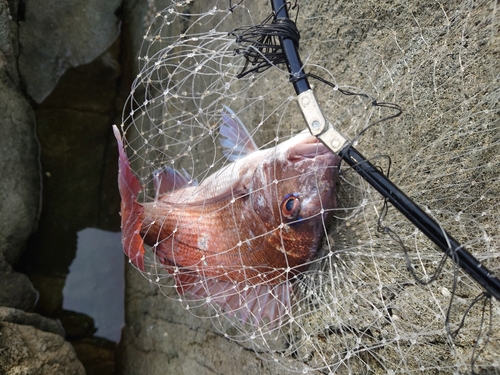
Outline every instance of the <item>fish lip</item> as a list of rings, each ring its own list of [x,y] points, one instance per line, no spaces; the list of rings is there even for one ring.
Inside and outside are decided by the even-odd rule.
[[[315,137],[309,134],[307,134],[300,142],[290,147],[288,154],[288,160],[293,162],[306,159],[313,159],[317,157],[330,154],[333,157],[338,157],[321,142]]]

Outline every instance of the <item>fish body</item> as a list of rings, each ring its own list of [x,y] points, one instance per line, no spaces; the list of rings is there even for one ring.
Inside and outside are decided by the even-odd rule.
[[[119,186],[122,199],[122,228],[125,253],[139,269],[144,270],[144,244],[151,246],[161,264],[175,278],[178,291],[214,301],[227,311],[239,311],[243,321],[251,317],[257,322],[266,317],[272,321],[290,310],[290,281],[305,270],[317,254],[325,231],[325,224],[331,219],[332,209],[336,207],[335,188],[340,160],[307,132],[303,132],[272,148],[259,150],[241,122],[229,108],[225,107],[220,132],[221,143],[227,158],[234,161],[208,177],[197,186],[187,174],[167,168],[155,172],[154,178],[157,196],[153,202],[139,203],[136,198],[142,188],[132,172],[117,128],[115,133],[119,146]]]

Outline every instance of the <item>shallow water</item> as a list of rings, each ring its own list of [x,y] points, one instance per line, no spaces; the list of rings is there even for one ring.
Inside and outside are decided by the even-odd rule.
[[[121,331],[124,324],[124,257],[121,242],[121,233],[106,231],[94,228],[86,228],[77,233],[78,238],[76,256],[69,268],[69,272],[63,291],[63,309],[85,313],[94,319],[97,330],[95,336],[103,337],[115,342],[120,341]]]

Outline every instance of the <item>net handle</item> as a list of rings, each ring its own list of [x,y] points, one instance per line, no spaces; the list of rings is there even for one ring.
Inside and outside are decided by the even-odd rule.
[[[290,76],[290,80],[298,96],[298,102],[309,129],[327,148],[336,153],[387,200],[458,265],[487,291],[488,296],[492,296],[500,301],[500,280],[435,221],[352,146],[350,142],[325,119],[311,89],[298,52],[298,46],[292,39],[280,36],[279,39],[286,59],[286,63]],[[289,17],[286,0],[272,0],[272,8],[278,22],[285,20],[293,22]]]

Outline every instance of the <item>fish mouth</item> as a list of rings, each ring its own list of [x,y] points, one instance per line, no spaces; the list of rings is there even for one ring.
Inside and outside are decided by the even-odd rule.
[[[331,151],[322,143],[315,137],[307,133],[301,141],[293,146],[289,149],[288,158],[291,162],[299,161],[305,159],[313,159],[319,156],[328,155],[338,158],[338,156]]]

